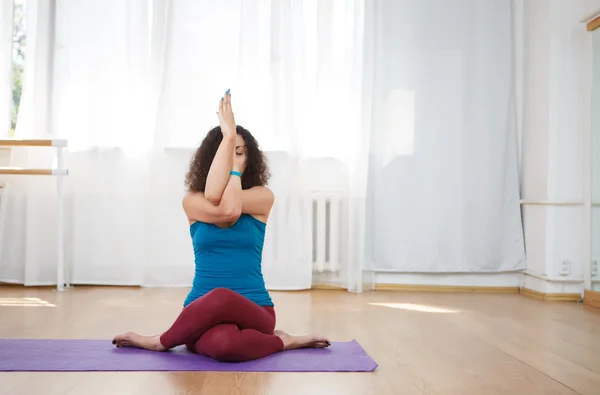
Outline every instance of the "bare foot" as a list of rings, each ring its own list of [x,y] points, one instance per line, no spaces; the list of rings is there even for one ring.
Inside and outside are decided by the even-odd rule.
[[[153,351],[164,351],[168,350],[160,344],[160,335],[150,336],[144,336],[136,333],[130,332],[125,333],[115,337],[112,342],[114,344],[118,347],[128,347],[139,348],[148,350]]]
[[[280,330],[274,331],[274,335],[280,337],[283,342],[284,346],[284,350],[289,350],[303,348],[325,348],[331,345],[330,341],[325,337],[313,334],[298,336],[292,335]]]

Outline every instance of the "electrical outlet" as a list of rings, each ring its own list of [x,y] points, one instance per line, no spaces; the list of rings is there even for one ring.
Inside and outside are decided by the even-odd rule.
[[[562,276],[567,276],[571,274],[571,261],[565,260],[561,262],[559,268],[559,274]]]
[[[598,275],[598,262],[595,260],[593,260],[591,264],[591,277],[597,277]]]

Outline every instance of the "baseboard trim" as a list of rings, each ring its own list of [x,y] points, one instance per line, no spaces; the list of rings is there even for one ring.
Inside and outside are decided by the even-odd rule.
[[[581,301],[581,295],[576,293],[545,293],[526,288],[520,288],[520,294],[527,297],[539,300],[549,301],[564,302],[577,302]]]
[[[346,289],[340,286],[324,284],[314,284],[311,286],[311,290],[344,290]]]
[[[421,292],[454,293],[465,292],[479,293],[500,294],[515,294],[519,293],[519,288],[516,286],[512,287],[504,286],[459,286],[437,285],[404,284],[391,284],[379,283],[375,285],[375,290],[380,291],[391,291],[414,292]]]
[[[118,285],[112,284],[108,285],[98,284],[72,284],[68,287],[65,287],[65,291],[67,291],[76,288],[82,289],[85,288],[121,288],[119,289],[128,288],[145,288],[138,285]],[[56,284],[47,284],[25,285],[21,283],[4,282],[0,282],[0,287],[16,287],[30,289],[56,289]],[[177,288],[175,287],[163,287],[166,288]]]
[[[376,283],[374,290],[378,291],[417,292],[446,293],[462,293],[466,292],[494,294],[519,294],[519,287],[493,286],[459,286],[437,285],[403,284],[398,284]],[[313,284],[311,288],[313,290],[345,290],[345,288],[336,285],[322,284]]]
[[[600,292],[593,291],[589,290],[584,290],[584,298],[583,302],[585,305],[597,308],[600,308]]]

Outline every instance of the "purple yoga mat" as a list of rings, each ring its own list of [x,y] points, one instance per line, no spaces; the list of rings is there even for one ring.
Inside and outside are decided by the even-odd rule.
[[[52,340],[30,339],[0,339],[0,371],[220,371],[253,372],[371,372],[379,365],[368,356],[364,349],[354,340],[350,342],[336,343],[325,349],[306,349],[286,351],[268,356],[259,360],[237,363],[223,363],[188,351],[182,346],[167,352],[156,352],[126,348],[117,348],[106,340]]]

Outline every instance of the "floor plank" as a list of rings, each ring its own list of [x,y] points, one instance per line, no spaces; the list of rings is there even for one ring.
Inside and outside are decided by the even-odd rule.
[[[189,373],[145,372],[0,373],[0,386],[3,394],[193,394],[451,394],[600,394],[600,310],[573,303],[544,302],[514,295],[408,293],[377,291],[357,295],[341,291],[277,292],[272,294],[277,307],[278,327],[295,332],[321,331],[336,341],[356,339],[380,365],[374,373],[234,373],[198,372]],[[116,333],[132,330],[150,334],[162,332],[180,311],[187,289],[151,289],[100,287],[79,287],[60,293],[48,288],[26,288],[0,285],[0,338],[74,338],[109,339]]]

